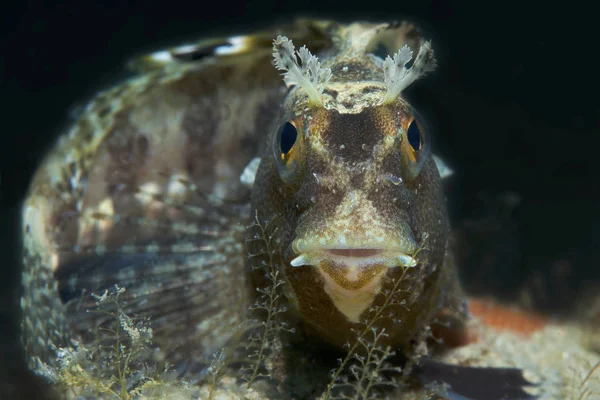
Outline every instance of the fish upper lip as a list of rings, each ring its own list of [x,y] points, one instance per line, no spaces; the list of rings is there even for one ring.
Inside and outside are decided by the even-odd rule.
[[[291,242],[290,249],[296,254],[327,251],[336,250],[376,250],[382,252],[401,252],[407,254],[413,253],[418,247],[412,238],[411,238],[404,243],[395,241],[388,243],[380,243],[371,241],[350,241],[350,244],[346,241],[336,241],[332,243],[312,244],[307,245],[304,239],[296,239]]]

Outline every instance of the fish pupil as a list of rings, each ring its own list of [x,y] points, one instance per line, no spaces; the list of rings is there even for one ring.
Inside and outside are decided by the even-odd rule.
[[[375,48],[373,50],[373,54],[383,60],[390,54],[389,50],[383,43],[379,42]]]
[[[294,145],[296,141],[297,137],[297,130],[295,126],[289,122],[287,122],[281,126],[280,131],[280,149],[282,154],[288,154]]]
[[[413,120],[410,124],[407,131],[407,137],[409,142],[411,146],[414,150],[418,150],[420,149],[421,141],[421,134],[420,129],[416,120]]]

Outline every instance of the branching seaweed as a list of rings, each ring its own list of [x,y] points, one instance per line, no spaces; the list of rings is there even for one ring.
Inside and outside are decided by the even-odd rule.
[[[126,289],[115,285],[114,290],[106,290],[102,295],[92,294],[95,300],[95,308],[87,311],[108,316],[111,323],[106,327],[98,327],[94,334],[95,340],[87,346],[79,345],[73,348],[64,348],[58,350],[58,361],[57,382],[65,388],[69,394],[75,397],[110,398],[124,400],[140,398],[163,398],[168,389],[175,389],[166,379],[168,365],[161,371],[155,363],[148,363],[152,341],[152,331],[147,320],[133,318],[124,312],[124,302],[121,297]]]
[[[363,356],[359,354],[362,349],[371,350],[367,352],[367,357],[378,357],[369,359],[369,365],[368,369],[372,372],[379,372],[383,367],[384,361],[393,354],[388,349],[384,349],[377,343],[385,333],[383,330],[379,330],[376,326],[377,322],[389,317],[387,312],[389,307],[393,305],[400,304],[395,298],[398,293],[402,292],[401,284],[407,272],[409,267],[403,267],[403,272],[399,279],[392,279],[392,288],[384,292],[385,298],[383,304],[372,308],[372,317],[365,323],[365,327],[361,330],[355,330],[357,337],[353,344],[347,343],[345,347],[348,348],[345,358],[340,360],[338,368],[333,371],[331,375],[331,379],[324,394],[321,396],[321,400],[328,400],[332,398],[334,389],[341,388],[347,388],[349,384],[342,374],[350,365],[352,360],[360,360]],[[357,399],[368,399],[369,393],[372,385],[367,386],[369,390],[365,391],[362,387],[362,382],[352,382],[351,386],[355,386],[356,396],[350,398]],[[372,365],[374,361],[380,362],[375,366]],[[373,337],[373,341],[368,340],[371,334]],[[379,357],[384,354],[386,357]],[[372,377],[372,379],[380,379],[378,378]],[[382,380],[378,382],[382,385]]]
[[[389,367],[386,362],[394,353],[389,348],[381,346],[380,341],[386,334],[383,329],[378,328],[377,324],[384,319],[391,318],[397,323],[393,314],[389,312],[391,307],[398,306],[407,308],[406,300],[398,300],[398,295],[407,291],[402,285],[410,267],[397,267],[403,269],[400,277],[391,279],[392,288],[382,291],[384,299],[382,304],[370,308],[370,318],[364,322],[364,329],[353,330],[356,334],[356,340],[352,343],[348,342],[345,346],[348,350],[345,357],[339,360],[339,367],[332,371],[330,383],[319,400],[328,400],[335,398],[363,400],[373,398],[372,389],[376,386],[399,386],[398,382],[385,379],[381,372],[389,371],[400,372],[400,367]],[[417,255],[424,249],[428,236],[425,234],[419,247],[412,256],[416,259]],[[343,373],[348,369],[355,380],[351,382]],[[333,395],[336,390],[342,390],[341,397]],[[347,394],[349,389],[353,391],[352,395]]]
[[[352,354],[352,358],[354,362],[349,368],[353,381],[351,382],[347,379],[342,379],[342,382],[335,383],[335,388],[341,392],[340,394],[335,396],[336,399],[350,399],[354,400],[363,399],[376,399],[377,394],[372,390],[377,387],[388,386],[397,387],[398,383],[394,380],[388,380],[384,378],[383,373],[388,372],[400,372],[400,368],[392,366],[385,361],[395,354],[389,346],[383,347],[380,344],[381,339],[386,336],[385,329],[372,328],[370,333],[372,337],[360,337],[357,342],[363,350]]]
[[[273,218],[263,225],[260,220],[256,211],[254,224],[248,228],[253,229],[257,232],[249,241],[262,243],[262,249],[248,256],[261,260],[253,264],[252,268],[263,270],[266,286],[256,289],[259,294],[258,298],[250,308],[251,312],[262,312],[265,316],[256,323],[261,326],[258,331],[250,334],[249,341],[246,348],[252,353],[248,357],[252,359],[251,365],[243,367],[248,390],[258,378],[269,376],[266,362],[269,356],[269,350],[279,331],[284,330],[293,332],[293,328],[290,328],[278,317],[288,309],[283,305],[279,287],[284,284],[278,266],[278,261],[275,257],[275,251],[274,243],[278,227],[273,227]]]
[[[222,376],[224,368],[227,363],[225,351],[222,349],[214,353],[210,364],[208,368],[208,372],[211,380],[209,384],[209,389],[208,400],[213,400],[215,390]]]
[[[599,394],[590,389],[588,385],[592,380],[593,376],[598,372],[600,372],[600,361],[593,365],[590,369],[584,378],[581,382],[579,386],[579,395],[576,400],[585,400],[592,399],[592,395],[593,397]]]
[[[208,364],[207,373],[207,379],[202,383],[206,383],[208,391],[208,400],[213,400],[222,379],[228,376],[238,376],[233,369],[236,366],[242,365],[242,370],[248,369],[247,365],[248,343],[248,332],[252,332],[262,327],[259,320],[247,319],[239,324],[235,329],[226,345],[214,352]]]

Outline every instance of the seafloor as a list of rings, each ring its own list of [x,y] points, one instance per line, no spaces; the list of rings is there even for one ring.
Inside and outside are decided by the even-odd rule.
[[[554,320],[485,300],[471,300],[470,306],[473,317],[470,323],[470,343],[437,356],[439,361],[462,367],[512,367],[522,369],[525,379],[532,383],[524,390],[536,399],[583,400],[600,399],[600,332],[594,328],[594,321],[578,315],[577,323]],[[230,399],[267,400],[281,399],[281,394],[268,396],[269,383],[258,381],[252,389],[247,389],[247,385],[235,377],[224,375],[216,382],[193,388],[189,387],[183,388],[178,385],[157,385],[148,397],[142,394],[141,398],[199,399],[222,400]],[[467,400],[472,398],[454,392],[452,388],[442,389],[431,386],[425,389],[396,389],[378,394],[372,398],[399,399],[434,399]],[[286,399],[304,399],[311,390],[295,385],[305,394],[287,393]],[[495,398],[491,393],[489,398],[485,394],[475,399],[484,400]],[[310,378],[303,378],[301,385],[311,385]],[[300,357],[297,363],[300,370],[306,361]],[[587,315],[594,306],[587,305]],[[306,368],[311,370],[311,363],[307,361]],[[461,385],[469,385],[471,382],[461,382]],[[346,398],[363,398],[351,396]]]
[[[475,366],[516,367],[523,369],[526,379],[538,385],[526,390],[542,399],[600,399],[600,352],[599,354],[600,335],[585,324],[550,322],[536,329],[528,328],[529,332],[514,330],[500,329],[482,324],[481,318],[475,318],[472,325],[478,340],[466,346],[455,349],[443,357],[444,361],[453,364]]]
[[[496,311],[500,318],[495,320],[490,318],[491,309],[487,308],[487,314],[481,318],[475,316],[470,324],[474,338],[472,343],[455,349],[440,357],[442,361],[459,366],[502,367],[515,367],[523,369],[525,378],[534,384],[525,390],[536,398],[566,400],[600,399],[600,332],[594,330],[591,325],[583,324],[553,322],[513,310],[513,322],[509,321],[511,310],[505,313]],[[244,385],[238,386],[233,379],[223,379],[222,387],[213,392],[213,400],[238,399],[266,399],[255,391],[247,392]],[[404,399],[443,398],[426,392],[412,392],[401,394],[396,391],[389,398]],[[201,396],[207,399],[209,387],[204,387]],[[464,397],[450,394],[450,399],[465,399]]]

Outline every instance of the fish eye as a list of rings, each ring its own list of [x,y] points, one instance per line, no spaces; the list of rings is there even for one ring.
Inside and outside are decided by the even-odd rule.
[[[305,156],[304,141],[303,135],[298,134],[299,121],[292,120],[282,123],[277,130],[273,139],[273,154],[279,174],[283,182],[289,185],[297,183],[300,179],[304,170],[304,160]]]
[[[408,181],[415,179],[419,174],[425,162],[430,155],[430,139],[425,125],[415,111],[413,115],[404,127],[402,134],[402,139],[400,145],[402,161],[404,165],[403,171],[404,179]]]
[[[297,137],[297,129],[293,124],[288,121],[281,125],[278,132],[279,144],[280,150],[283,155],[285,155],[289,153],[293,147],[296,141]]]
[[[420,150],[421,142],[421,136],[422,134],[419,125],[414,118],[408,127],[406,135],[410,145],[416,151]]]

